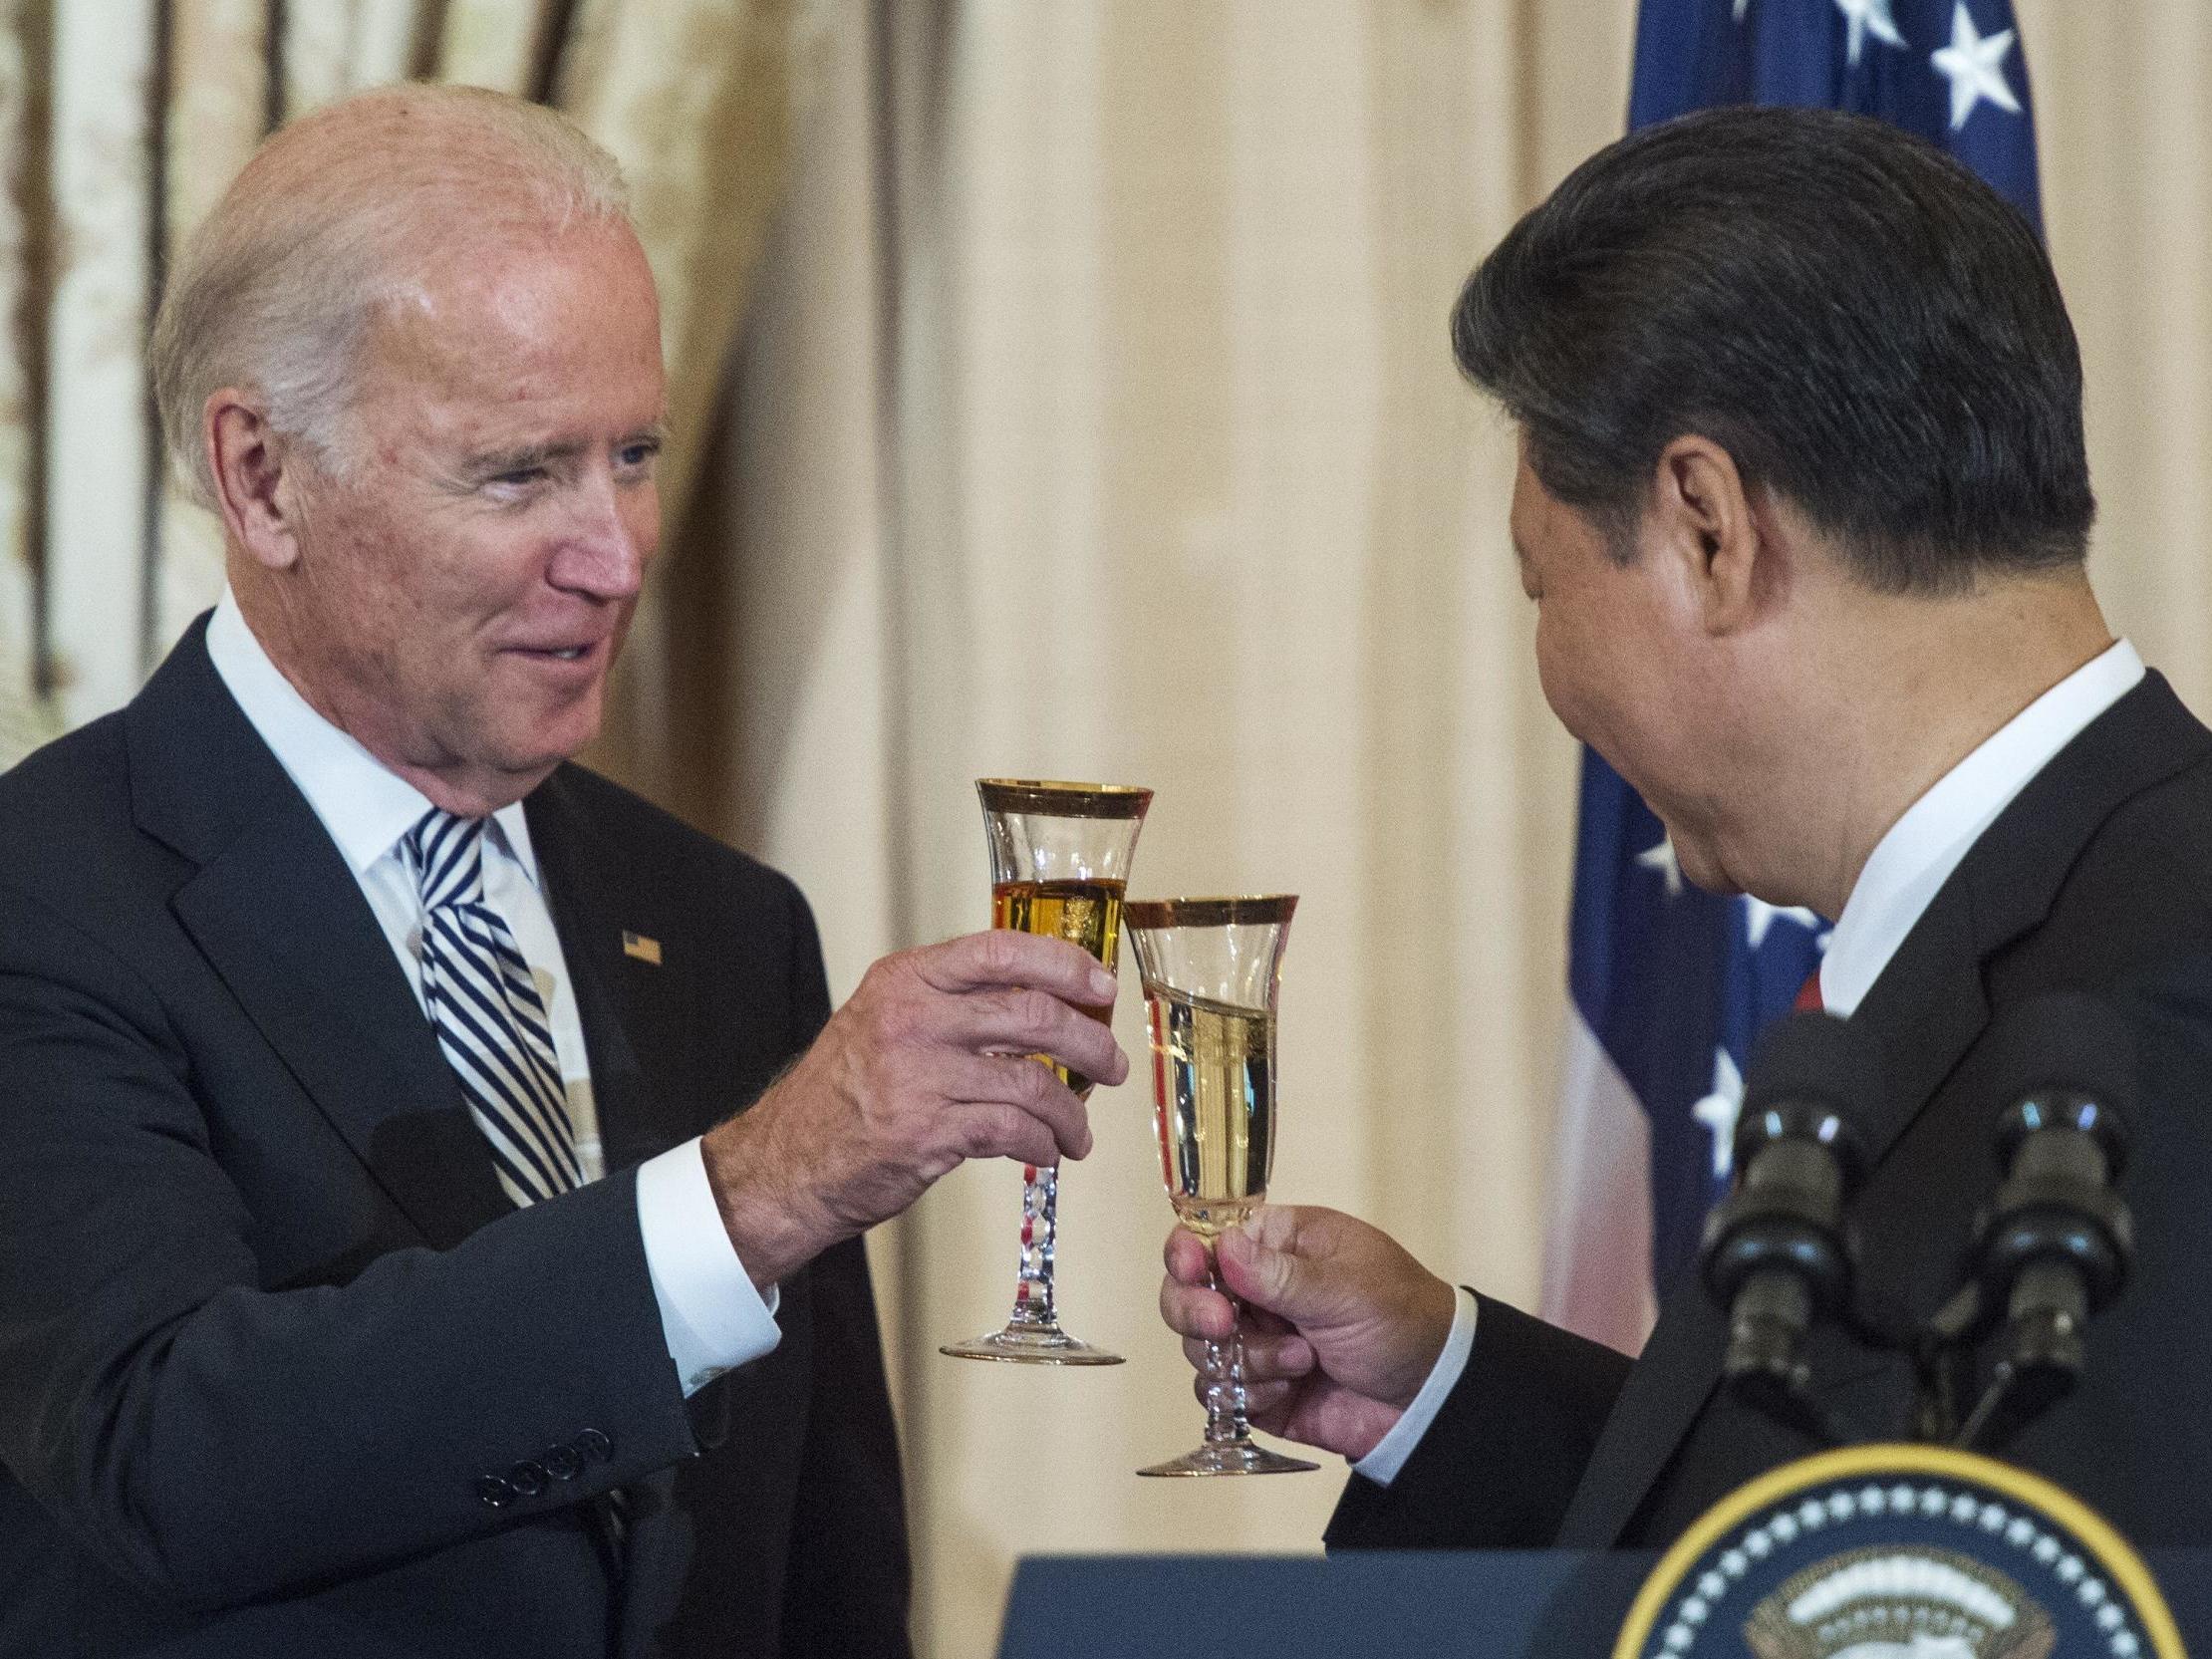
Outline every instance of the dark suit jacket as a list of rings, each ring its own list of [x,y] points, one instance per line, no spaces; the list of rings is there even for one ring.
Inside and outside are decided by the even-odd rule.
[[[2065,747],[1988,829],[1934,900],[1852,1017],[1879,1037],[1887,1060],[1884,1110],[1860,1127],[1874,1164],[1855,1210],[1863,1236],[1856,1311],[1880,1327],[1904,1329],[1931,1314],[1961,1282],[1974,1211],[1997,1187],[1994,1130],[2000,1106],[1980,1043],[1996,1009],[2049,989],[2108,990],[2142,969],[2212,944],[2212,737],[2154,673]],[[1727,1329],[1692,1272],[1670,1288],[1650,1343],[1636,1363],[1486,1298],[1468,1372],[1390,1490],[1354,1477],[1328,1529],[1332,1546],[1663,1546],[1742,1481],[1816,1448],[1716,1389]],[[2161,1000],[2156,1062],[2135,1118],[2136,1152],[2122,1184],[2137,1221],[2140,1268],[2121,1299],[2088,1329],[2089,1364],[2080,1389],[2005,1449],[2006,1455],[2069,1486],[2141,1545],[2212,1544],[2212,1419],[2201,1404],[2212,1369],[2212,1286],[2202,1242],[2212,1164],[2212,1073],[2187,1068],[2190,1017],[2212,1002],[2179,990]],[[1905,1437],[1912,1383],[1907,1362],[1823,1327],[1811,1346],[1816,1391],[1873,1437]]]
[[[750,1101],[828,1016],[825,979],[810,913],[792,885],[584,770],[565,765],[527,800],[531,836],[580,1004],[610,1175],[560,1199],[513,1211],[389,944],[335,846],[211,669],[199,625],[128,709],[58,741],[0,779],[0,1654],[217,1656],[905,1654],[908,1572],[899,1467],[867,1269],[856,1240],[781,1285],[779,1347],[685,1400],[665,1342],[636,1221],[634,1167]],[[627,1566],[613,1572],[589,1500],[619,1485],[629,1506]],[[543,1490],[491,1508],[479,1483],[537,1463]],[[625,930],[662,943],[658,967],[624,954]]]

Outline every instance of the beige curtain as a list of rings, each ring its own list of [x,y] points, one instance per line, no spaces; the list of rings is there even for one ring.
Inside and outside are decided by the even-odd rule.
[[[1574,753],[1540,702],[1503,529],[1511,436],[1453,378],[1441,322],[1459,279],[1518,212],[1621,124],[1633,0],[826,0],[813,3],[287,4],[273,56],[261,0],[171,0],[165,56],[150,28],[133,74],[166,78],[161,215],[172,238],[268,117],[411,71],[552,95],[624,156],[666,297],[680,435],[671,547],[635,639],[601,763],[798,877],[814,902],[839,992],[882,951],[978,926],[986,915],[972,776],[1009,770],[1147,782],[1159,791],[1136,871],[1149,891],[1286,888],[1305,895],[1287,959],[1280,1197],[1344,1205],[1387,1225],[1439,1268],[1533,1299],[1551,1145]],[[1311,1549],[1339,1479],[1145,1484],[1129,1470],[1188,1445],[1199,1426],[1185,1371],[1151,1312],[1165,1218],[1139,1085],[1097,1095],[1098,1152],[1066,1177],[1061,1286],[1069,1325],[1130,1355],[1118,1370],[1060,1373],[962,1364],[934,1351],[1002,1317],[1012,1278],[1016,1171],[964,1170],[874,1241],[912,1480],[923,1651],[943,1659],[989,1652],[1012,1558],[1032,1550]],[[116,67],[157,6],[0,3],[0,290],[22,327],[0,408],[0,748],[117,702],[217,581],[217,550],[147,488],[135,350],[143,325],[153,138]],[[2105,508],[2093,568],[2114,620],[2201,709],[2212,708],[2212,19],[2190,0],[2095,8],[2016,0],[2035,79],[2051,238],[2088,358],[2092,459]],[[29,655],[43,639],[52,698],[30,696]]]
[[[1625,56],[1625,16],[1593,9],[1593,35],[1546,34],[1514,4],[1019,4],[887,7],[883,30],[840,35],[737,362],[727,463],[747,495],[731,526],[737,756],[718,819],[800,877],[819,909],[840,987],[883,948],[976,927],[988,914],[972,777],[1002,771],[1146,782],[1159,792],[1136,862],[1146,892],[1291,889],[1304,895],[1287,960],[1280,1194],[1378,1215],[1428,1256],[1522,1297],[1534,1292],[1555,1039],[1573,748],[1550,724],[1527,671],[1528,618],[1504,537],[1511,436],[1459,387],[1441,329],[1456,284],[1545,175],[1603,138],[1606,113],[1548,151],[1531,74],[1551,57]],[[934,1349],[1001,1319],[1011,1284],[1018,1175],[998,1166],[960,1171],[879,1245],[913,1478],[924,1647],[943,1656],[989,1651],[1011,1559],[1021,1551],[1151,1548],[1312,1549],[1338,1477],[1190,1485],[1136,1481],[1133,1468],[1192,1444],[1200,1424],[1186,1370],[1150,1311],[1167,1218],[1141,1085],[1096,1096],[1097,1152],[1063,1181],[1062,1296],[1069,1326],[1130,1356],[1122,1369],[1060,1373],[957,1363]],[[1142,1042],[1126,998],[1116,1029]]]
[[[1279,1196],[1344,1205],[1386,1224],[1439,1268],[1532,1300],[1551,1146],[1574,754],[1539,700],[1504,528],[1511,435],[1454,381],[1441,324],[1458,281],[1516,214],[1621,126],[1634,10],[1630,0],[1106,0],[902,3],[837,30],[747,321],[720,466],[742,498],[723,518],[731,570],[718,612],[736,682],[712,719],[734,754],[704,815],[799,877],[817,906],[840,990],[882,950],[979,925],[985,868],[969,778],[1008,770],[1148,782],[1159,791],[1136,864],[1145,891],[1288,888],[1305,895],[1287,958]],[[1061,1277],[1069,1325],[1130,1355],[1126,1368],[1063,1374],[962,1364],[934,1351],[1004,1313],[1018,1181],[1006,1168],[961,1171],[878,1244],[913,1480],[924,1650],[945,1658],[990,1651],[1011,1559],[1045,1550],[1314,1548],[1338,1476],[1189,1486],[1133,1480],[1135,1465],[1185,1448],[1199,1424],[1186,1373],[1151,1313],[1164,1222],[1141,1084],[1096,1096],[1097,1153],[1065,1180]],[[2116,624],[2212,710],[2211,387],[2212,25],[2190,0],[2095,9],[2020,0],[2042,127],[2051,237],[2088,355],[2092,456],[2106,508],[2094,568]],[[1116,1030],[1142,1041],[1127,997]]]
[[[2091,569],[2114,626],[2134,639],[2201,715],[2212,716],[2212,10],[2183,0],[2138,0],[2131,5],[2084,7],[2062,0],[2015,0],[2035,79],[2047,221],[2053,252],[2083,347],[2092,472],[2101,507]]]
[[[0,305],[13,345],[0,372],[0,765],[57,731],[122,705],[187,623],[222,591],[220,530],[167,473],[153,432],[141,349],[164,264],[272,126],[356,90],[414,76],[497,87],[563,107],[623,161],[663,300],[674,431],[664,475],[670,569],[683,574],[697,564],[690,507],[732,332],[784,177],[791,87],[824,24],[819,9],[788,0],[0,0]],[[657,595],[639,619],[640,650],[624,672],[601,764],[666,796],[679,795],[671,665],[686,661]]]
[[[35,562],[44,497],[40,479],[40,392],[43,387],[43,338],[35,326],[24,325],[41,282],[40,245],[33,228],[42,217],[43,196],[20,187],[43,173],[49,83],[40,69],[45,54],[25,0],[9,0],[0,7],[0,174],[13,186],[0,195],[0,318],[11,322],[10,350],[0,357],[0,766],[5,766],[60,729],[52,701],[40,693],[37,627],[38,575]]]

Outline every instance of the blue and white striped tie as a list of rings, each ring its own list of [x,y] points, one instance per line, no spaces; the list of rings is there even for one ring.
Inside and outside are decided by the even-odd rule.
[[[518,1208],[569,1191],[584,1183],[545,1003],[505,920],[484,901],[481,845],[485,819],[462,818],[433,807],[405,837],[405,855],[418,885],[424,912],[420,960],[424,998],[439,1044],[490,1147],[501,1186]]]
[[[481,845],[485,819],[460,817],[432,807],[404,838],[405,857],[417,882],[424,913],[420,960],[424,999],[441,1048],[470,1105],[472,1116],[489,1144],[500,1185],[519,1209],[584,1184],[561,1071],[543,998],[506,921],[484,900]],[[607,1492],[594,1506],[619,1570],[627,1531],[627,1501],[619,1489]]]

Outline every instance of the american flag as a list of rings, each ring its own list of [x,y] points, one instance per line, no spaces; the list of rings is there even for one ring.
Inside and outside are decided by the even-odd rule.
[[[1558,1183],[1545,1256],[1544,1314],[1557,1322],[1633,1353],[1649,1331],[1658,1287],[1694,1258],[1705,1211],[1725,1192],[1744,1062],[1757,1029],[1789,1008],[1825,943],[1825,926],[1811,912],[1702,894],[1684,884],[1661,824],[1601,757],[1584,752],[1569,953],[1570,1009]],[[2027,72],[2009,0],[1642,0],[1628,123],[1633,130],[1707,107],[1740,104],[1827,107],[1879,117],[1947,148],[2040,225],[2040,203]]]

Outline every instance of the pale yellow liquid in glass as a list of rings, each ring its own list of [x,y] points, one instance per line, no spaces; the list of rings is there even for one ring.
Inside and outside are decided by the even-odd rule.
[[[1209,1239],[1233,1226],[1264,1199],[1272,1157],[1276,1025],[1271,1015],[1147,986],[1158,1134],[1165,1186],[1185,1226]]]

